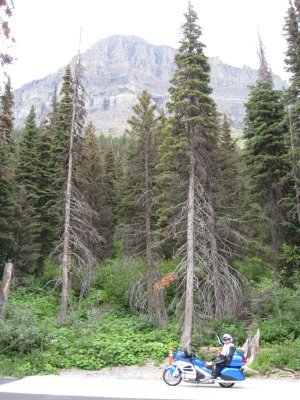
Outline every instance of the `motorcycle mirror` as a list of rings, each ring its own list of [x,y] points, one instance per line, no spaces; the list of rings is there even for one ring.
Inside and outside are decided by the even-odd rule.
[[[224,342],[221,337],[219,333],[216,334],[219,344],[222,346],[224,345]]]

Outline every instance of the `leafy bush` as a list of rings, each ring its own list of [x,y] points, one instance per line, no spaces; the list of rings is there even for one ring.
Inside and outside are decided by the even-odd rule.
[[[294,287],[299,284],[300,272],[300,246],[293,246],[285,244],[283,246],[283,251],[281,259],[282,263],[282,268],[281,279],[282,283],[289,287]]]
[[[57,263],[49,262],[47,262],[44,267],[43,274],[41,278],[39,278],[40,284],[41,286],[54,289],[57,288],[58,282],[60,282],[61,278],[61,272],[59,267]]]
[[[236,320],[233,316],[229,316],[218,320],[213,320],[210,325],[210,330],[207,329],[203,344],[213,346],[218,346],[217,336],[216,335],[217,333],[221,335],[228,333],[232,335],[235,345],[239,346],[243,345],[248,335],[248,327],[245,322]]]
[[[46,317],[55,317],[58,312],[59,302],[59,298],[56,294],[54,297],[52,292],[41,288],[37,288],[33,291],[30,291],[24,288],[19,288],[10,292],[9,305],[8,311],[13,313],[15,308],[16,309],[23,307],[25,303],[30,309],[34,311],[35,316],[40,319],[44,319]]]
[[[291,369],[295,371],[300,371],[300,339],[293,341],[286,341],[274,347],[262,348],[257,358],[250,367],[265,375],[272,369],[275,368],[281,369],[286,368]]]
[[[253,284],[258,283],[262,280],[266,278],[272,278],[274,274],[271,264],[267,264],[265,261],[258,257],[253,257],[245,261],[236,261],[234,266],[249,282]]]
[[[141,261],[123,260],[107,260],[106,265],[97,269],[94,283],[91,290],[82,301],[80,309],[77,309],[78,296],[72,291],[72,308],[67,325],[61,326],[56,325],[56,317],[58,313],[60,297],[53,283],[42,288],[37,280],[27,280],[28,287],[12,288],[9,299],[8,318],[4,321],[0,321],[0,374],[15,376],[55,372],[58,368],[68,368],[99,369],[105,366],[144,364],[150,359],[159,364],[168,356],[170,342],[175,350],[179,347],[178,317],[169,314],[169,329],[165,331],[156,328],[145,314],[137,315],[129,312],[130,306],[130,294],[134,283],[141,279],[143,292],[145,289],[145,266]],[[217,320],[213,320],[204,315],[200,317],[201,329],[194,328],[192,345],[197,349],[204,345],[217,347],[216,331],[221,334],[227,332],[232,334],[236,345],[242,346],[248,334],[252,335],[259,327],[261,334],[261,352],[253,367],[263,373],[267,372],[270,367],[299,369],[300,339],[300,289],[295,283],[293,289],[276,286],[273,279],[266,277],[267,273],[260,273],[248,294],[251,298],[248,315],[252,316],[246,321],[240,321],[230,316]],[[159,266],[163,277],[174,270],[173,262],[160,261]],[[57,271],[55,266],[48,265],[44,283],[57,279]],[[166,301],[168,305],[176,291],[176,281],[166,288]]]
[[[283,344],[275,347],[273,359],[274,365],[278,368],[286,368],[291,369],[296,371],[300,371],[300,339],[293,341],[287,341]]]
[[[9,317],[6,321],[0,320],[0,329],[1,333],[0,340],[0,354],[8,354],[17,352],[22,354],[31,352],[35,348],[42,348],[42,344],[47,334],[46,324],[40,325],[38,322],[37,316],[32,308],[29,305],[25,304],[24,305],[10,310]]]
[[[143,319],[143,330],[140,330],[141,324],[141,319],[136,316],[124,316],[109,314],[105,314],[96,321],[87,321],[68,327],[64,327],[58,330],[56,335],[49,343],[48,347],[44,353],[44,359],[54,368],[66,368],[75,367],[87,369],[99,369],[105,366],[111,366],[141,364],[145,364],[149,358],[160,362],[168,355],[169,346],[170,342],[177,343],[173,334],[167,331],[162,331],[158,329],[154,329],[150,322],[148,326]]]
[[[258,355],[256,360],[251,364],[251,368],[252,368],[257,371],[264,375],[269,371],[270,367],[274,362],[274,356],[273,349],[267,348],[263,349],[262,348],[260,352]]]
[[[97,289],[101,289],[104,291],[103,296],[105,296],[107,303],[114,304],[126,310],[129,310],[130,296],[133,284],[141,279],[143,282],[145,279],[145,267],[143,262],[129,259],[123,260],[107,260],[106,265],[97,269],[94,285]]]
[[[300,337],[300,328],[299,324],[300,314],[300,290],[294,290],[287,288],[283,288],[276,286],[273,280],[265,279],[255,287],[253,294],[253,307],[252,305],[253,317],[255,326],[261,330],[261,339],[262,343],[277,343],[280,337],[280,342],[284,339],[288,340],[292,340]]]

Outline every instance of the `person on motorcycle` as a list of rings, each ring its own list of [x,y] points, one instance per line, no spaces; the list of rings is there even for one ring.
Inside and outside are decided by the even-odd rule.
[[[212,373],[211,378],[216,379],[218,375],[219,371],[219,370],[222,366],[226,365],[227,362],[230,362],[235,350],[235,348],[232,337],[230,334],[225,334],[224,333],[222,343],[223,341],[223,347],[219,355],[212,360]]]

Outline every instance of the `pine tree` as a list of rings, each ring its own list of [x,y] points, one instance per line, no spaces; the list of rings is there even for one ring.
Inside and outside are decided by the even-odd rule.
[[[53,225],[48,207],[52,191],[52,176],[50,166],[52,139],[52,133],[51,129],[43,126],[39,130],[39,135],[37,139],[36,149],[38,157],[36,166],[39,172],[37,179],[37,215],[40,227],[39,240],[40,245],[39,272],[40,276],[43,272],[42,269],[45,258],[46,260],[53,250],[57,241],[56,230]]]
[[[62,258],[61,268],[62,272],[62,288],[60,310],[58,317],[58,322],[66,323],[68,308],[70,304],[71,278],[72,247],[71,228],[71,201],[73,193],[73,179],[75,136],[77,133],[77,126],[82,124],[76,120],[79,95],[80,86],[76,76],[76,85],[74,87],[72,77],[70,66],[67,66],[62,89],[63,96],[58,109],[53,142],[54,153],[55,157],[54,170],[60,178],[57,182],[58,193],[62,193],[65,186],[63,207],[64,209],[63,223]]]
[[[237,141],[231,137],[231,129],[229,120],[227,116],[223,114],[223,119],[220,128],[218,143],[218,148],[216,152],[216,164],[215,162],[216,174],[214,192],[214,200],[217,217],[217,227],[218,237],[221,238],[219,245],[220,251],[229,263],[236,259],[238,255],[240,256],[247,240],[251,237],[249,233],[249,221],[247,221],[247,216],[250,207],[247,195],[249,192],[247,185],[247,179],[245,169],[245,164],[242,159],[242,155],[240,150],[237,145]]]
[[[39,156],[37,153],[37,143],[39,135],[39,130],[36,124],[35,118],[36,118],[34,107],[31,107],[31,109],[26,120],[24,129],[20,143],[19,148],[19,154],[18,165],[16,171],[16,180],[18,184],[24,186],[26,190],[28,198],[31,203],[32,207],[37,208],[38,194],[38,184],[37,184],[40,171],[39,171],[37,167]]]
[[[104,190],[106,201],[106,212],[112,217],[108,220],[106,241],[107,253],[108,256],[112,256],[112,251],[115,232],[117,221],[117,213],[118,191],[118,163],[117,156],[114,150],[112,142],[112,138],[110,137],[104,156]]]
[[[35,208],[33,207],[32,202],[27,194],[26,187],[20,183],[17,188],[16,197],[16,201],[13,220],[13,228],[15,241],[14,250],[14,264],[15,274],[17,277],[27,275],[27,276],[36,273],[37,261],[40,255],[40,244],[38,240],[40,233],[40,228],[37,217]]]
[[[63,217],[62,213],[63,207],[63,196],[67,173],[69,142],[69,137],[72,120],[73,107],[72,103],[73,99],[73,80],[70,66],[68,65],[66,68],[62,86],[60,93],[62,98],[57,106],[56,96],[53,97],[53,107],[50,125],[52,134],[49,166],[51,177],[51,188],[46,206],[49,214],[49,218],[51,222],[53,235],[56,239],[56,244],[58,244],[61,234]]]
[[[66,125],[64,132],[68,137],[68,151],[66,161],[66,172],[64,198],[63,230],[62,251],[62,261],[61,265],[62,275],[62,289],[60,311],[58,317],[58,322],[66,323],[68,309],[70,304],[70,292],[72,284],[71,278],[71,274],[76,274],[76,266],[83,275],[80,293],[80,301],[89,289],[91,284],[94,268],[96,264],[97,247],[102,244],[102,240],[94,225],[94,218],[96,214],[84,196],[78,189],[75,184],[75,179],[82,142],[86,114],[85,105],[85,91],[83,83],[83,70],[80,58],[79,53],[76,66],[72,88],[71,107],[72,108],[70,126]],[[66,118],[68,118],[70,108],[66,106]],[[58,111],[57,121],[59,121],[59,112],[63,110],[59,106]]]
[[[1,97],[1,115],[0,126],[1,138],[4,134],[5,140],[10,147],[10,150],[13,151],[13,147],[11,135],[13,124],[13,113],[14,99],[12,91],[10,78],[8,78],[6,82],[3,94]]]
[[[192,330],[195,320],[195,292],[197,295],[196,300],[202,311],[218,318],[229,312],[233,313],[237,304],[237,292],[238,286],[236,278],[230,273],[230,268],[226,261],[218,252],[215,215],[212,192],[214,177],[213,167],[214,151],[216,144],[217,120],[216,107],[211,95],[212,90],[209,86],[209,65],[208,60],[204,53],[204,45],[200,40],[202,32],[197,22],[197,15],[189,1],[188,10],[185,15],[186,21],[182,27],[183,36],[179,50],[175,58],[175,72],[171,81],[169,111],[173,114],[166,139],[169,143],[168,157],[172,173],[176,178],[174,188],[182,194],[181,198],[176,196],[177,206],[183,201],[184,206],[177,218],[173,218],[172,226],[177,240],[181,240],[182,246],[179,250],[179,264],[177,270],[183,272],[185,285],[184,323],[182,337],[183,342],[189,344],[191,340]]]
[[[103,243],[97,250],[97,258],[101,260],[111,254],[111,248],[107,244],[107,238],[110,237],[110,226],[112,218],[111,206],[108,203],[106,197],[104,183],[104,157],[99,140],[96,134],[95,127],[91,121],[86,128],[82,144],[78,166],[76,173],[76,184],[77,188],[90,206],[95,212],[93,219],[93,224],[99,235],[99,236],[103,237]]]
[[[16,269],[24,273],[31,273],[36,270],[40,249],[40,243],[39,239],[40,231],[40,226],[38,220],[39,192],[38,184],[40,173],[38,166],[39,162],[39,155],[37,152],[37,146],[40,132],[35,123],[36,114],[33,106],[28,115],[22,135],[19,147],[18,162],[16,170],[17,193],[18,199],[14,216],[15,222],[15,232],[16,248],[15,253]],[[28,234],[26,237],[26,231]]]
[[[287,41],[287,49],[285,62],[286,64],[286,70],[290,73],[289,86],[285,93],[285,104],[287,107],[287,116],[289,128],[290,142],[290,157],[292,161],[292,173],[294,182],[295,196],[295,202],[298,221],[300,223],[300,157],[300,123],[299,119],[300,107],[300,29],[300,4],[299,0],[290,0],[290,4],[284,29]]]
[[[0,263],[2,264],[12,257],[13,249],[12,219],[14,206],[14,193],[13,170],[13,165],[14,145],[11,137],[11,133],[13,126],[13,96],[11,90],[10,81],[8,78],[3,95],[1,96],[0,111]]]
[[[155,241],[154,237],[155,229],[155,167],[157,160],[157,119],[155,115],[156,106],[151,103],[151,96],[147,91],[143,91],[140,95],[137,103],[133,108],[134,115],[128,120],[131,130],[127,132],[130,139],[130,145],[127,156],[124,178],[125,184],[122,193],[121,207],[123,212],[123,220],[127,229],[124,228],[127,253],[132,256],[136,256],[144,258],[146,263],[147,277],[147,309],[149,317],[160,327],[166,328],[167,324],[167,316],[164,301],[162,288],[154,289],[154,284],[160,280],[159,270],[155,264]]]
[[[53,204],[55,204],[55,199],[57,195],[53,190],[53,185],[56,180],[57,174],[53,174],[53,159],[51,155],[53,148],[53,140],[55,133],[56,118],[58,105],[57,94],[57,88],[55,88],[51,103],[51,111],[41,123],[39,134],[37,141],[37,152],[38,156],[37,163],[37,168],[39,171],[37,182],[38,188],[38,193],[37,210],[40,227],[40,235],[39,240],[41,247],[38,269],[39,276],[43,274],[43,264],[45,259],[48,258],[54,249],[59,239],[58,230],[57,219],[53,219]],[[56,217],[59,214],[55,213]]]
[[[249,171],[257,198],[269,222],[270,233],[274,257],[273,263],[275,272],[279,278],[279,258],[283,244],[289,241],[291,231],[287,227],[289,219],[288,215],[291,207],[291,201],[290,197],[292,190],[290,176],[291,166],[289,162],[287,145],[285,139],[287,130],[282,93],[273,89],[272,75],[267,63],[263,46],[260,40],[259,58],[260,64],[256,84],[252,87],[246,107],[245,129],[244,130],[246,159],[249,167]]]

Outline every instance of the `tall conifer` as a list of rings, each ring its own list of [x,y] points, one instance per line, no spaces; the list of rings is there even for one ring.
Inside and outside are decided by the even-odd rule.
[[[260,66],[256,84],[252,87],[246,107],[245,127],[244,132],[246,157],[253,184],[253,188],[269,222],[270,234],[274,257],[273,263],[275,272],[279,278],[279,257],[283,243],[290,241],[290,233],[287,227],[289,219],[288,215],[291,207],[290,196],[292,190],[290,176],[291,167],[288,156],[288,150],[285,138],[287,132],[282,91],[273,90],[273,84],[271,71],[267,63],[263,46],[260,40],[259,58]]]
[[[73,80],[70,66],[68,65],[66,68],[62,86],[60,93],[61,97],[59,104],[56,103],[56,97],[53,99],[55,106],[52,111],[51,130],[52,134],[49,167],[51,175],[51,191],[48,198],[47,207],[54,234],[58,243],[62,231],[62,222],[63,196],[67,173],[67,166],[69,143],[69,136],[71,127],[73,107],[72,103],[73,99]]]
[[[167,317],[162,288],[154,288],[155,283],[160,280],[160,275],[156,263],[157,255],[155,249],[156,245],[154,235],[156,227],[155,220],[155,209],[158,207],[155,204],[155,166],[157,162],[157,118],[155,115],[156,106],[152,104],[150,95],[147,91],[143,91],[140,95],[137,103],[133,108],[134,115],[128,121],[131,129],[128,133],[130,139],[125,168],[124,181],[125,183],[122,194],[121,208],[123,213],[123,221],[125,225],[125,250],[130,255],[141,257],[145,260],[146,265],[147,277],[146,283],[147,289],[147,309],[149,317],[160,327],[166,328],[167,324]]]
[[[104,156],[101,148],[99,139],[96,134],[95,127],[91,121],[86,128],[84,134],[80,156],[76,173],[76,185],[78,190],[90,206],[95,212],[93,218],[93,224],[98,233],[103,239],[103,243],[96,250],[98,260],[100,260],[111,255],[112,251],[110,237],[110,226],[112,223],[112,209],[110,204],[108,203],[105,191],[104,178]]]
[[[290,73],[289,86],[285,93],[285,103],[287,107],[287,116],[289,129],[290,143],[290,156],[292,164],[292,173],[294,182],[295,198],[295,202],[298,221],[300,224],[300,122],[299,118],[300,110],[300,0],[290,0],[290,5],[288,11],[284,28],[287,41],[287,49],[285,62],[286,66],[286,70]]]
[[[13,251],[12,214],[13,216],[14,202],[14,188],[13,179],[14,169],[13,164],[14,146],[11,138],[11,134],[13,126],[13,96],[11,91],[10,80],[8,79],[6,83],[4,92],[1,96],[0,109],[0,264],[2,264],[12,257]]]
[[[166,139],[169,143],[169,163],[172,173],[176,178],[176,189],[181,195],[176,197],[177,205],[183,202],[184,206],[177,218],[173,218],[172,224],[175,238],[182,244],[178,254],[180,260],[178,270],[184,273],[185,290],[184,319],[182,338],[183,342],[189,344],[191,340],[192,331],[195,321],[195,306],[197,302],[202,311],[218,318],[229,312],[234,312],[237,302],[237,283],[235,277],[230,274],[230,268],[224,258],[220,256],[218,251],[215,214],[212,194],[214,177],[213,167],[214,151],[216,144],[217,118],[216,107],[211,95],[212,90],[209,86],[209,74],[210,70],[208,60],[204,53],[204,45],[200,39],[202,33],[197,21],[198,17],[192,6],[190,1],[185,15],[186,21],[182,27],[182,38],[178,53],[175,57],[175,70],[170,89],[170,101],[167,107],[172,114]]]
[[[115,231],[117,222],[117,213],[118,191],[118,163],[117,156],[113,147],[111,136],[104,154],[104,190],[106,201],[106,213],[111,214],[111,219],[107,221],[108,223],[108,228],[107,232],[106,241],[107,254],[110,256],[112,255],[112,251]]]
[[[215,165],[216,173],[214,192],[214,199],[217,218],[217,229],[219,240],[219,246],[220,250],[226,259],[231,262],[241,255],[243,247],[245,246],[245,240],[250,238],[249,229],[249,223],[247,216],[249,212],[249,200],[246,195],[249,194],[246,177],[245,164],[242,159],[241,151],[237,145],[237,140],[232,138],[230,122],[227,116],[223,114],[223,119],[221,124],[216,155],[216,161]]]
[[[39,191],[38,183],[39,179],[40,171],[38,167],[39,161],[39,155],[37,152],[37,144],[40,133],[35,120],[36,116],[34,107],[32,107],[27,117],[24,130],[20,141],[18,162],[16,170],[17,196],[17,201],[14,219],[15,219],[15,231],[16,249],[15,254],[16,266],[16,270],[22,273],[31,273],[36,271],[40,248],[40,243],[39,239],[40,231],[40,226],[38,221]]]

